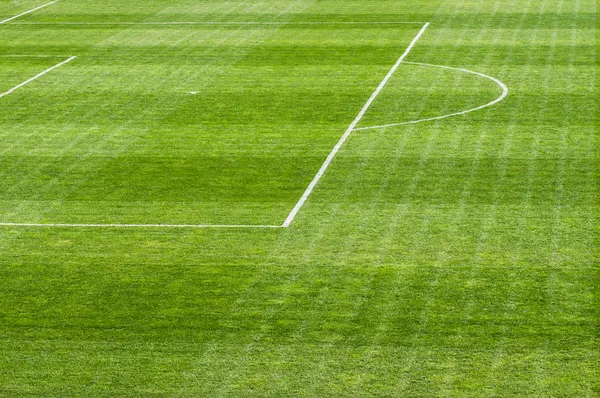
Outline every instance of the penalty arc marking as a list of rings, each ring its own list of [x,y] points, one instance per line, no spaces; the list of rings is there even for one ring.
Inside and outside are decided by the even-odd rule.
[[[501,81],[495,78],[482,73],[477,72],[465,69],[433,64],[412,62],[405,62],[405,64],[417,65],[422,66],[439,68],[458,71],[482,77],[492,81],[498,85],[502,89],[502,93],[499,97],[492,101],[483,105],[461,111],[440,116],[421,119],[410,121],[389,124],[363,127],[354,129],[356,131],[375,129],[380,129],[389,127],[407,125],[439,120],[457,116],[463,115],[483,109],[494,105],[500,102],[506,98],[509,92],[508,87]]]

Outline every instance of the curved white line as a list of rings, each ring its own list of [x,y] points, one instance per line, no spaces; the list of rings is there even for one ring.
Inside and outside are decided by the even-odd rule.
[[[405,122],[382,125],[355,128],[355,131],[371,129],[377,129],[389,127],[413,124],[431,121],[444,119],[469,113],[480,110],[484,108],[492,106],[503,100],[508,95],[509,91],[508,87],[501,81],[493,77],[477,72],[471,71],[466,69],[450,67],[448,66],[423,63],[409,62],[403,62],[406,64],[418,65],[422,66],[435,67],[444,69],[455,70],[483,77],[496,83],[502,90],[502,94],[496,99],[484,105],[463,111],[440,116],[416,120]]]

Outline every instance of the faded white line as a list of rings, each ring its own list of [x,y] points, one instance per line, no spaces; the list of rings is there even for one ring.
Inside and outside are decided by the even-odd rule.
[[[354,129],[357,131],[372,129],[379,129],[389,127],[406,125],[438,120],[466,114],[473,112],[495,105],[504,99],[508,95],[509,91],[508,87],[501,81],[493,77],[477,72],[472,71],[465,69],[446,66],[423,63],[409,62],[405,62],[405,64],[409,64],[453,70],[459,71],[483,77],[492,81],[498,85],[502,90],[502,94],[494,100],[486,104],[466,110],[458,112],[435,117],[427,118],[404,122],[373,126],[362,127]]]
[[[32,9],[10,18],[0,21],[0,25],[16,19],[20,17],[28,14],[58,2],[60,0],[55,0],[50,2]]]
[[[67,58],[67,56],[61,55],[34,55],[14,54],[0,54],[0,57],[5,57],[26,58]]]
[[[0,98],[1,98],[10,94],[16,90],[39,78],[40,77],[61,66],[71,61],[77,57],[73,56],[60,63],[49,68],[35,76],[20,84],[3,93],[0,93]]]
[[[283,228],[282,226],[262,225],[224,225],[198,224],[199,225],[193,224],[89,224],[67,223],[0,223],[0,227],[51,227],[80,228],[192,228],[196,229],[207,228],[219,228],[223,229],[228,228],[261,228],[274,229]]]
[[[158,21],[154,22],[18,22],[11,25],[387,25],[410,24],[416,24],[421,25],[425,22],[399,21],[297,21],[283,22],[267,21],[263,22],[257,21],[241,21],[237,22],[229,21]]]
[[[391,77],[399,66],[401,64],[423,34],[429,25],[427,21],[404,52],[399,58],[384,78],[360,111],[357,116],[347,129],[328,156],[323,164],[307,188],[282,225],[284,227],[288,227],[293,221],[297,214],[304,204],[338,152],[362,118],[368,109],[388,82]]]

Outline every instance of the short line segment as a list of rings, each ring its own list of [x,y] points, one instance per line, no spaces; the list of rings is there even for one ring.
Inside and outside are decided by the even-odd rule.
[[[53,4],[59,1],[60,0],[55,0],[30,10],[24,12],[20,14],[4,20],[0,21],[0,25],[16,19],[20,17],[36,11],[43,8]]]
[[[16,90],[22,87],[44,75],[57,68],[77,58],[76,56],[73,56],[62,62],[49,68],[35,76],[3,93],[0,93],[0,98],[1,98],[10,94]]]

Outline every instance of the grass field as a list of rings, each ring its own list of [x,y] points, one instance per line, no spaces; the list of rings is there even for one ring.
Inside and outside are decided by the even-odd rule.
[[[595,0],[230,0],[61,0],[15,18],[46,3],[42,0],[0,0],[0,123],[0,396],[387,397],[469,396],[598,397],[600,393],[600,200],[597,12]],[[349,135],[289,225],[282,226],[345,131]],[[503,88],[485,75],[507,86],[508,96],[492,106],[468,114],[417,124],[405,123],[465,111],[496,100]]]

